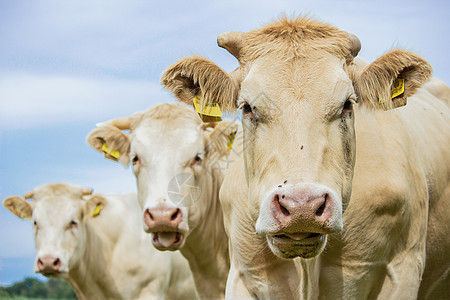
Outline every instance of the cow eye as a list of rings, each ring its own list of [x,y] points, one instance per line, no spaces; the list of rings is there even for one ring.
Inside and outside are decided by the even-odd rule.
[[[244,113],[251,113],[252,111],[251,106],[247,103],[245,104],[244,104],[242,108]]]
[[[139,162],[139,158],[137,154],[134,154],[132,157],[132,164],[135,165]]]
[[[35,222],[34,220],[33,225],[36,229],[37,227],[38,226],[36,221]]]
[[[250,120],[254,120],[255,118],[255,116],[252,108],[250,104],[246,102],[242,102],[239,107],[240,109],[241,107],[242,111],[243,116],[244,116],[250,119]]]
[[[78,222],[74,220],[73,219],[70,223],[70,228],[74,228],[78,226]]]
[[[345,109],[343,110],[348,110],[352,108],[352,102],[349,100],[347,100],[344,104],[343,108]]]
[[[353,109],[353,105],[355,102],[352,98],[348,98],[344,103],[344,104],[342,108],[341,117],[346,117],[350,116],[351,118],[351,113]]]
[[[201,155],[200,153],[196,155],[192,161],[191,160],[190,167],[192,168],[196,166],[200,165],[203,159],[202,153]]]
[[[203,158],[201,154],[197,154],[194,158],[193,162],[192,160],[192,165],[199,164],[203,159]]]

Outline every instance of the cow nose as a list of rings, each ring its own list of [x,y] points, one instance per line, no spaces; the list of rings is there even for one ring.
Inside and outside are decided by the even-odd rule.
[[[325,189],[321,189],[305,187],[298,187],[292,187],[280,188],[273,194],[271,206],[273,217],[278,221],[282,228],[288,229],[293,232],[308,232],[308,231],[324,233],[330,233],[336,230],[332,224],[331,224],[336,214],[336,202],[333,196]]]
[[[40,257],[37,262],[38,270],[40,273],[47,274],[51,273],[60,272],[59,271],[61,267],[61,260],[57,257],[56,257],[49,255],[45,255],[47,256]]]
[[[146,209],[144,213],[144,223],[148,226],[150,231],[161,230],[170,230],[177,229],[178,225],[182,222],[182,212],[180,208],[172,207],[160,206],[155,208]]]

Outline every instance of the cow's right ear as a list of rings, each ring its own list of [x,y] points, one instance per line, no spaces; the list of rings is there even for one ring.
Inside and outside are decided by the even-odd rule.
[[[214,103],[218,103],[222,110],[227,111],[235,111],[239,90],[237,82],[232,77],[213,62],[203,57],[197,56],[183,59],[168,68],[163,74],[161,78],[161,82],[169,91],[173,93],[178,100],[186,103],[192,106],[194,97],[199,97],[202,107],[206,107]]]
[[[6,198],[3,202],[3,206],[9,210],[11,212],[18,217],[22,219],[31,219],[33,210],[32,206],[29,202],[22,198],[18,196],[13,196]]]
[[[93,130],[88,134],[86,139],[87,143],[99,152],[103,153],[106,158],[116,161],[120,161],[124,166],[128,166],[130,161],[129,157],[130,147],[130,141],[128,135],[126,134],[120,129],[114,126],[103,124],[97,128]]]

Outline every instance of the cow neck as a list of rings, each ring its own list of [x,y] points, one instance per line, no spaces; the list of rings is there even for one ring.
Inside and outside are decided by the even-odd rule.
[[[201,194],[211,197],[203,197],[198,201],[207,205],[206,210],[208,213],[202,218],[200,223],[192,231],[187,238],[186,243],[180,251],[188,260],[195,282],[197,290],[201,298],[208,297],[223,298],[225,290],[227,276],[230,264],[228,250],[228,241],[223,222],[223,214],[219,199],[219,190],[223,180],[223,174],[219,172],[213,176],[208,172],[206,180],[203,180],[202,189],[209,192]]]
[[[121,299],[120,294],[113,279],[109,273],[108,263],[112,255],[113,244],[105,239],[103,234],[99,234],[94,230],[94,225],[88,221],[86,225],[86,233],[85,250],[81,257],[80,261],[77,265],[71,266],[69,274],[69,282],[76,292],[80,299],[92,299],[101,295],[106,298],[110,298]],[[96,226],[95,228],[99,228],[102,226]]]
[[[303,259],[299,258],[295,259],[299,275],[300,280],[299,291],[299,299],[318,299],[319,295],[319,282],[320,268],[320,264],[321,256],[310,259]]]

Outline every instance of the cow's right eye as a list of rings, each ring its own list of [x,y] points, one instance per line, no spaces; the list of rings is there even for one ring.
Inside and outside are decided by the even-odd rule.
[[[70,227],[73,228],[77,227],[78,226],[78,222],[74,220],[72,220],[70,224]]]
[[[253,121],[255,118],[255,116],[252,108],[250,104],[246,102],[241,102],[240,106],[238,107],[242,109],[242,115],[246,117]]]
[[[250,113],[252,111],[251,106],[247,103],[243,105],[243,109],[242,107],[244,113]]]
[[[35,222],[34,220],[33,225],[36,229],[37,227],[38,226],[36,221]]]

